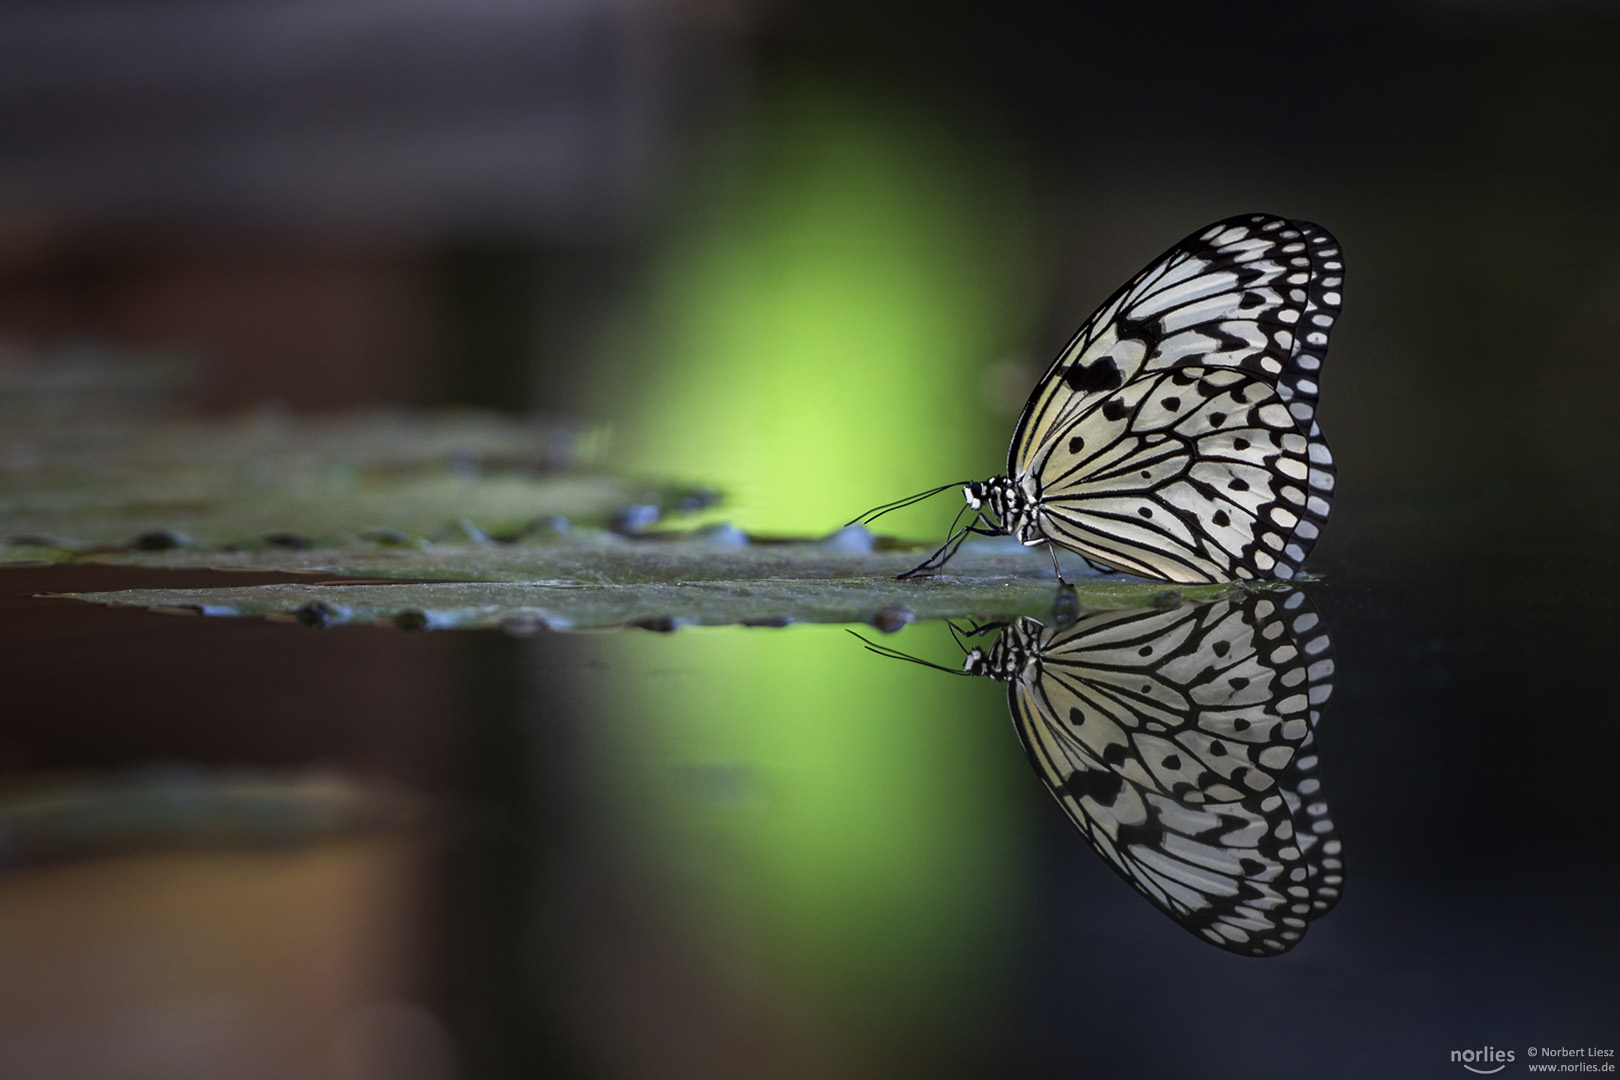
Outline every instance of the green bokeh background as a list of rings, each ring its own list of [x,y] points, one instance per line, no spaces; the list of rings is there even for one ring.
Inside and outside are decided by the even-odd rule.
[[[1040,271],[1032,256],[1029,197],[1018,164],[992,134],[884,99],[859,96],[848,85],[790,79],[762,101],[756,122],[715,147],[651,264],[645,283],[604,345],[594,411],[617,420],[617,459],[633,471],[703,478],[727,494],[723,515],[748,531],[818,535],[836,528],[868,507],[939,484],[1001,472],[1009,428],[987,408],[982,386],[987,365],[1027,339]],[[884,527],[933,535],[961,502],[943,497],[926,512],[896,517]]]
[[[950,481],[1001,472],[1010,425],[986,400],[985,369],[1028,335],[1039,273],[1021,170],[991,133],[833,83],[790,79],[764,99],[748,133],[717,149],[614,339],[599,410],[618,419],[618,460],[632,471],[701,478],[727,493],[715,514],[753,533],[822,535],[870,506]],[[728,628],[658,638],[626,634],[600,642],[611,670],[657,674],[618,683],[594,703],[605,785],[619,800],[633,843],[667,868],[682,907],[723,952],[748,954],[785,976],[810,1013],[832,1013],[869,1037],[908,1042],[925,1029],[932,1052],[945,1054],[1011,971],[1007,913],[1026,889],[1029,811],[1040,797],[1007,724],[1002,688],[878,658],[851,663],[860,644],[834,628],[804,627],[790,633]],[[962,503],[952,492],[881,524],[900,535],[936,536]],[[937,626],[889,639],[954,666],[961,654]]]

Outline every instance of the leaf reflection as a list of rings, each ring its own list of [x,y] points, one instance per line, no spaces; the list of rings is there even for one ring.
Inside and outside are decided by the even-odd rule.
[[[1222,599],[1152,608],[1073,613],[1053,627],[1029,617],[973,629],[971,635],[998,632],[993,645],[968,650],[963,672],[1007,682],[1013,722],[1034,769],[1080,832],[1116,871],[1172,919],[1211,944],[1242,955],[1272,956],[1287,952],[1337,901],[1343,885],[1342,849],[1321,790],[1314,730],[1331,689],[1334,666],[1331,642],[1302,590],[1235,591]],[[869,643],[873,652],[905,659],[916,659]]]

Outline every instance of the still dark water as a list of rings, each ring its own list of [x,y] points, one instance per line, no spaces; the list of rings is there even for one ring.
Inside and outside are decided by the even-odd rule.
[[[1513,1051],[1503,1076],[1526,1073],[1529,1048],[1620,1049],[1620,937],[1615,928],[1618,733],[1613,527],[1544,493],[1531,514],[1505,497],[1340,503],[1307,594],[1334,643],[1334,687],[1315,732],[1322,779],[1348,867],[1341,901],[1289,953],[1265,960],[1232,955],[1185,933],[1110,870],[1041,788],[1010,725],[1004,687],[874,657],[835,627],[513,637],[205,620],[31,598],[38,592],[155,584],[156,575],[93,567],[0,570],[7,700],[0,745],[6,779],[0,911],[0,1075],[7,1077],[396,1077],[675,1076],[1432,1077],[1468,1075],[1452,1051]],[[962,657],[941,627],[914,626],[882,642],[955,667]]]

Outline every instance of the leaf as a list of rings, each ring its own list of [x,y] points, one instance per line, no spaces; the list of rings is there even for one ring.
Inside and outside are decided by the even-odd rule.
[[[311,419],[271,412],[224,420],[117,418],[82,424],[16,423],[0,440],[0,562],[89,560],[146,567],[303,571],[334,576],[306,583],[72,594],[81,599],[183,612],[298,619],[312,625],[382,622],[417,628],[503,627],[509,630],[858,621],[893,630],[915,619],[1004,617],[1049,612],[1057,598],[1047,554],[1004,539],[966,544],[942,575],[924,581],[894,581],[928,549],[873,537],[864,527],[847,528],[822,540],[771,541],[722,525],[685,533],[649,533],[667,514],[704,507],[714,496],[692,486],[630,479],[591,469],[596,439],[587,428],[469,413],[364,413]],[[1099,577],[1076,563],[1065,572],[1083,584],[1077,599],[1091,608],[1150,603],[1162,585]]]
[[[322,582],[175,590],[154,589],[68,594],[82,600],[206,614],[295,618],[311,625],[388,622],[407,628],[591,629],[637,625],[663,630],[685,625],[824,623],[866,623],[893,630],[915,619],[997,618],[1050,612],[1058,596],[1048,556],[1005,540],[966,544],[941,576],[919,581],[894,580],[922,557],[918,550],[884,550],[858,525],[821,541],[757,543],[727,528],[676,537],[634,539],[596,531],[574,533],[547,544],[497,544],[405,550],[264,551],[211,554],[186,551],[132,554],[119,561],[151,565],[321,571],[347,578],[410,578],[439,580]],[[1096,574],[1081,567],[1066,567],[1082,607],[1107,608],[1149,604],[1166,594],[1164,584]],[[1215,595],[1228,585],[1184,587],[1187,596]]]
[[[591,468],[594,435],[580,425],[519,420],[472,412],[411,413],[370,412],[311,419],[268,412],[229,420],[128,420],[70,425],[12,426],[0,440],[0,539],[0,562],[64,560],[131,549],[377,546],[521,536],[572,524],[607,525],[624,517],[642,526],[672,511],[703,506],[714,496],[685,486],[619,477]]]

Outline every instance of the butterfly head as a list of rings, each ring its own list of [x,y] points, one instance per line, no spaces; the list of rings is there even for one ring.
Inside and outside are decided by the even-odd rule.
[[[963,671],[969,675],[990,677],[999,681],[1012,681],[1018,677],[1030,660],[1038,658],[1040,638],[1046,627],[1041,622],[1029,617],[1020,617],[1000,627],[1000,634],[988,650],[978,647],[971,649],[964,658]]]
[[[985,481],[969,482],[963,489],[968,507],[980,515],[978,525],[989,528],[993,533],[1013,535],[1026,545],[1043,542],[1045,538],[1039,529],[1033,509],[1039,495],[1032,477],[1024,477],[1021,483],[1000,475]]]
[[[1006,477],[995,477],[985,481],[974,481],[965,485],[963,489],[968,508],[977,511],[986,511],[998,523],[1005,523],[1019,501]]]

